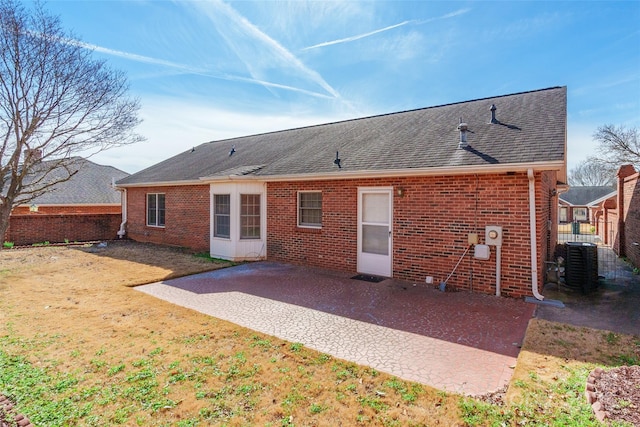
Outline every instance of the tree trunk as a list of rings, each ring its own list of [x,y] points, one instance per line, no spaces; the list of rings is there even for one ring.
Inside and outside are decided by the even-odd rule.
[[[0,204],[0,235],[2,242],[7,241],[7,236],[6,234],[8,230],[9,226],[9,220],[12,209],[13,208],[11,204]]]

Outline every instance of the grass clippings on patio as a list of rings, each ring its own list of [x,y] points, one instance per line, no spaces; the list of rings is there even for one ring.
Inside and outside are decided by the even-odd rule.
[[[459,396],[397,378],[305,348],[302,344],[287,342],[132,291],[128,287],[229,265],[176,249],[118,241],[103,248],[48,247],[0,251],[0,393],[11,398],[36,426],[80,425],[84,426],[123,425],[160,426],[249,425],[270,426],[381,425],[385,426],[478,425],[547,425],[553,420],[574,419],[578,421],[561,425],[598,425],[584,401],[584,380],[592,366],[616,366],[639,356],[640,340],[631,337],[533,320],[507,396],[508,404]]]

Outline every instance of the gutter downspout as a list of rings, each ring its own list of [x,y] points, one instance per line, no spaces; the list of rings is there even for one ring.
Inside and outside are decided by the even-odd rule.
[[[496,296],[501,296],[501,245],[496,245]]]
[[[540,301],[544,300],[544,296],[539,293],[537,283],[538,283],[537,250],[537,238],[535,204],[535,176],[532,169],[530,167],[527,172],[529,184],[529,202],[530,224],[530,238],[531,260],[532,283],[531,284],[532,292],[535,298]]]
[[[120,227],[117,233],[118,237],[122,239],[126,233],[125,226],[125,225],[127,221],[127,190],[125,189],[120,189],[121,193],[122,218],[122,223],[121,221]]]

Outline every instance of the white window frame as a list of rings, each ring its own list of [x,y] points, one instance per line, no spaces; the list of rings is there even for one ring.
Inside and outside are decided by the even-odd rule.
[[[165,228],[166,220],[166,193],[146,193],[146,224],[148,227]],[[155,198],[155,222],[153,223],[150,222],[149,214],[150,210],[149,203],[151,195]],[[160,209],[159,196],[162,196],[163,203],[162,209]],[[161,210],[163,214],[163,221],[160,225],[160,214]]]
[[[301,228],[305,228],[322,229],[322,212],[323,214],[322,205],[322,192],[317,190],[306,190],[304,191],[298,191],[297,198],[297,226]],[[303,194],[320,194],[320,205],[319,209],[320,213],[320,223],[302,223],[302,217],[301,213],[302,209],[301,203]],[[307,208],[310,209],[315,209],[313,208]]]
[[[578,208],[574,208],[573,211],[573,220],[576,221],[583,221],[583,222],[588,220],[588,208],[584,207],[580,207]],[[578,215],[577,211],[583,211],[583,214]]]
[[[262,198],[261,194],[257,193],[240,193],[239,202],[239,220],[238,224],[240,228],[239,231],[239,236],[240,240],[260,240],[262,237]],[[257,198],[258,202],[257,207],[257,215],[255,212],[251,214],[243,214],[243,197],[249,196],[253,198]],[[245,217],[252,218],[252,227],[256,227],[255,218],[257,218],[258,236],[244,236],[243,233],[245,228],[244,225],[244,221],[243,221]],[[252,206],[256,206],[254,203]]]
[[[213,237],[221,239],[231,239],[231,194],[214,194],[213,201],[213,219],[214,217],[213,226]],[[226,235],[218,234],[218,217],[225,215],[225,214],[218,214],[217,209],[216,198],[219,196],[226,196],[228,200],[228,211],[225,216],[229,219],[228,228],[228,234]]]

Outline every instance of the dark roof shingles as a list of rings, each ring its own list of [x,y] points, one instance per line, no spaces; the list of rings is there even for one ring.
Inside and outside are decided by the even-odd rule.
[[[33,204],[42,205],[117,204],[121,202],[120,193],[112,187],[113,180],[118,180],[129,176],[129,174],[111,166],[100,165],[83,158],[75,157],[70,160],[70,168],[78,172],[68,180],[57,184],[49,191],[33,200]],[[58,176],[67,176],[67,172],[61,170]],[[55,170],[51,177],[55,178]]]
[[[566,130],[566,86],[546,89],[395,113],[206,143],[152,166],[118,182],[123,185],[162,182],[190,181],[209,176],[221,176],[222,172],[250,165],[265,165],[261,168],[252,174],[263,177],[314,173],[338,173],[338,168],[332,163],[338,150],[343,171],[376,171],[439,167],[453,167],[558,161],[564,161]],[[457,128],[460,118],[468,125],[468,148],[458,149],[459,133]],[[498,124],[491,124],[490,106],[496,104]],[[229,157],[229,151],[235,144],[235,153]]]
[[[561,194],[560,199],[574,206],[587,206],[592,202],[610,194],[617,190],[611,186],[576,186],[571,188],[566,192]]]

